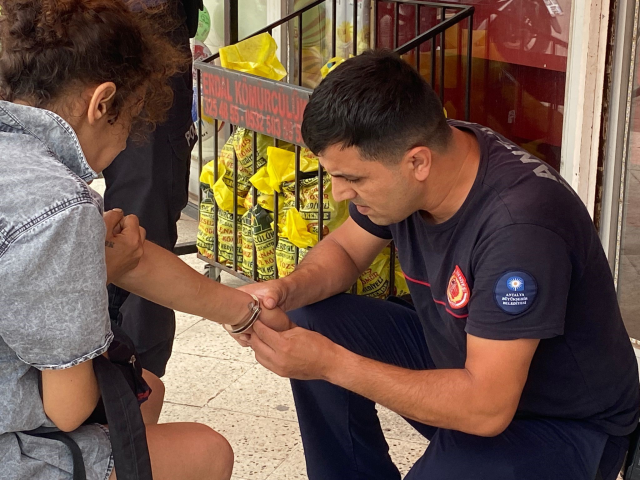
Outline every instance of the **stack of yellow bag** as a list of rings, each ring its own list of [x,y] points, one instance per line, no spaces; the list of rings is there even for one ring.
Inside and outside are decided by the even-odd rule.
[[[210,161],[203,169],[201,176],[201,187],[204,199],[200,206],[200,220],[197,245],[199,253],[210,258],[214,258],[213,231],[213,198],[219,207],[217,227],[218,241],[218,262],[231,267],[235,256],[239,265],[244,267],[243,252],[249,250],[243,244],[242,219],[246,212],[245,203],[251,187],[249,180],[254,172],[253,143],[253,132],[243,128],[237,128],[225,144],[220,152],[218,163],[218,178],[213,178],[213,165]],[[220,59],[223,67],[256,75],[275,80],[282,80],[286,75],[286,71],[276,56],[277,42],[268,34],[261,34],[234,45],[220,49]],[[265,135],[257,134],[255,166],[257,170],[266,164],[266,146],[274,144],[274,139]],[[234,153],[237,158],[237,198],[234,200]],[[234,203],[238,204],[234,215]],[[238,233],[234,239],[234,227]],[[234,241],[238,244],[234,252]]]
[[[322,178],[323,195],[319,189],[318,160],[308,149],[302,148],[300,156],[299,210],[295,205],[295,154],[293,145],[281,143],[277,148],[273,138],[260,134],[256,135],[257,144],[254,175],[253,141],[254,132],[238,127],[222,148],[218,162],[218,176],[214,178],[213,161],[204,166],[200,179],[203,198],[200,207],[200,220],[197,244],[199,253],[213,259],[214,218],[213,213],[214,201],[218,207],[217,231],[218,239],[218,263],[232,267],[235,257],[239,270],[252,279],[255,268],[259,280],[269,280],[275,278],[276,267],[279,277],[288,275],[295,269],[296,259],[300,261],[318,241],[319,205],[323,206],[323,238],[335,230],[349,217],[347,201],[337,202],[332,196],[332,178],[326,172]],[[278,80],[282,79],[287,73],[275,57],[275,42],[267,33],[221,50],[222,66]],[[390,249],[386,248],[357,280],[357,294],[384,299],[388,294],[402,295],[408,294],[408,289],[396,255],[394,292],[390,292]],[[322,70],[323,77],[344,60],[334,57]],[[234,154],[237,159],[237,194],[234,200]],[[274,219],[275,193],[278,193],[278,219]],[[275,228],[278,228],[278,243],[275,242]]]
[[[390,292],[390,274],[391,265],[390,248],[386,247],[374,260],[369,268],[363,272],[356,282],[356,286],[357,294],[360,295],[383,299],[390,295],[399,296],[409,295],[408,286],[400,265],[398,257],[396,252],[394,271],[394,291]]]

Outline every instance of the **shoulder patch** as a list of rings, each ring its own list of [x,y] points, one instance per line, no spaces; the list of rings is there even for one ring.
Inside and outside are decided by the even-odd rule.
[[[507,313],[515,315],[523,313],[530,308],[536,298],[538,289],[536,281],[530,274],[520,271],[510,271],[501,276],[496,285],[494,290],[495,300],[499,308]]]
[[[462,308],[468,304],[470,297],[470,290],[466,279],[459,266],[456,266],[447,286],[447,296],[449,304],[453,309],[458,309]]]

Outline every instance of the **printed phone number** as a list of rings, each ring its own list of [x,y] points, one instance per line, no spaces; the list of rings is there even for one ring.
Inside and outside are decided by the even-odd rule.
[[[270,115],[265,115],[258,112],[249,110],[244,111],[235,105],[230,104],[226,101],[215,98],[204,98],[204,113],[208,116],[223,121],[227,121],[235,125],[243,126],[250,130],[295,143],[302,143],[302,139],[299,126],[290,120]]]

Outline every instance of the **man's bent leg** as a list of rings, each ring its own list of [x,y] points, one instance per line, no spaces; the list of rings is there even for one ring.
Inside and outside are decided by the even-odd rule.
[[[291,381],[304,447],[309,480],[385,480],[400,479],[400,474],[388,455],[388,446],[382,432],[375,408],[375,402],[324,381]],[[291,319],[299,326],[318,332],[355,353],[383,362],[417,370],[432,369],[433,363],[427,349],[422,328],[415,312],[411,309],[391,302],[347,295],[338,295],[322,302],[290,312]],[[421,424],[419,432],[428,437],[435,429]]]
[[[412,468],[404,480],[456,480],[465,479],[488,480],[544,480],[548,479],[569,480],[594,480],[608,436],[591,428],[582,422],[544,419],[516,419],[502,434],[491,438],[475,436],[452,430],[438,429],[424,455]]]

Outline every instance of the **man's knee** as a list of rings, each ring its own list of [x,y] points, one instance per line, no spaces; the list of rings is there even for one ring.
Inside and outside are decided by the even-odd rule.
[[[333,324],[341,321],[341,317],[350,306],[349,301],[351,296],[346,294],[340,294],[319,302],[288,312],[289,317],[294,323],[300,327],[320,333],[326,336],[330,336]]]

